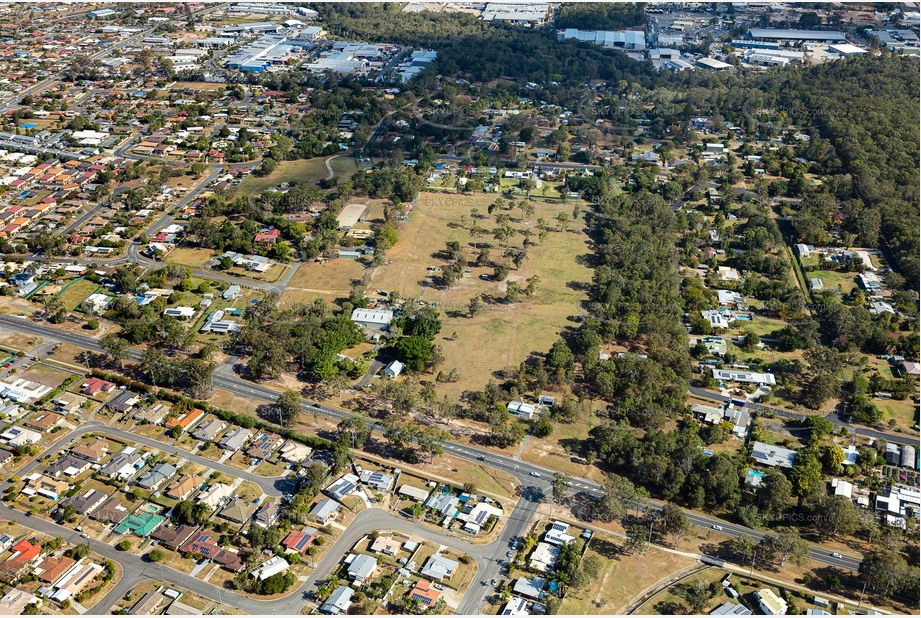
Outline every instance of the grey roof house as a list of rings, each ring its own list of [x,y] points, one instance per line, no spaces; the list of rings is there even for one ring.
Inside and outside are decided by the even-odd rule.
[[[160,462],[142,475],[138,481],[138,486],[144,489],[151,490],[155,489],[168,479],[175,475],[177,471],[176,467],[170,464],[164,462]]]

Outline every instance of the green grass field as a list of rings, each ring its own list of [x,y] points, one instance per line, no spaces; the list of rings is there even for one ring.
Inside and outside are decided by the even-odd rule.
[[[272,188],[281,183],[288,182],[305,181],[315,183],[327,177],[329,173],[324,158],[307,159],[281,162],[276,170],[268,176],[261,178],[251,175],[244,179],[238,188],[237,195],[243,197],[257,195]],[[337,177],[349,176],[357,168],[353,157],[344,155],[330,159],[330,166]]]
[[[63,304],[68,311],[72,311],[79,307],[80,303],[95,291],[98,285],[90,280],[80,280],[72,283],[58,295],[58,298]]]

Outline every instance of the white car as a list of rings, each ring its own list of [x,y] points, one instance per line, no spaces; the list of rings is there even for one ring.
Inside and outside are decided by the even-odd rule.
[[[533,472],[533,471],[529,473],[531,475],[529,476],[540,478],[541,476],[541,474],[537,472]]]
[[[713,530],[721,531],[723,530],[722,526],[715,524],[712,527]]]
[[[839,553],[835,552],[832,552],[831,555],[832,557],[839,558],[839,559],[844,557]]]

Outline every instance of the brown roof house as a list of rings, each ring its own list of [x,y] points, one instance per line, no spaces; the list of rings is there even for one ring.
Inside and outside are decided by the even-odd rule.
[[[71,449],[72,454],[83,459],[96,463],[105,457],[109,450],[107,442],[104,439],[98,438],[91,443],[86,445],[79,445]]]
[[[165,491],[165,495],[169,498],[177,500],[185,500],[192,492],[203,484],[203,479],[197,475],[183,475],[169,486]]]

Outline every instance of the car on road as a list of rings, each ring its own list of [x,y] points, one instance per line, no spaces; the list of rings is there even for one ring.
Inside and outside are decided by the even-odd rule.
[[[492,586],[496,586],[497,582],[497,579],[493,578],[492,580],[491,578],[490,585]]]
[[[839,553],[835,552],[832,552],[831,555],[832,557],[839,558],[839,559],[844,557]]]
[[[513,550],[509,550],[506,554],[507,559],[508,558],[510,558],[514,555],[514,551]]]
[[[485,457],[483,456],[477,456],[477,460],[480,461],[484,461],[485,459]]]
[[[79,536],[84,539],[89,539],[89,535],[86,533],[84,533]]]
[[[713,530],[721,531],[723,530],[722,526],[715,524],[711,526]]]
[[[533,471],[529,473],[531,475],[529,476],[540,478],[541,476],[541,474]]]

